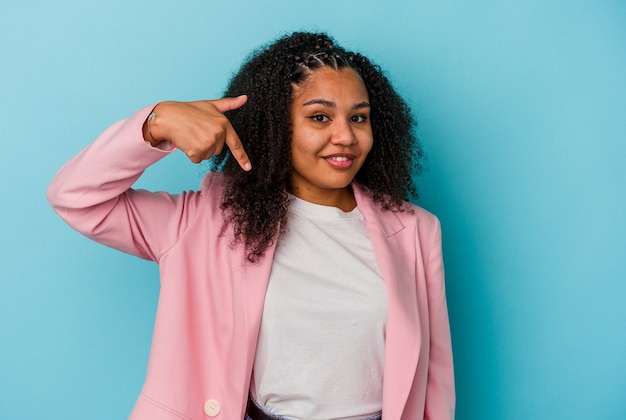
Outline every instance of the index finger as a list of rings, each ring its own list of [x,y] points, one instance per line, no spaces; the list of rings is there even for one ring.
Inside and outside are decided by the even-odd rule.
[[[252,168],[251,163],[248,156],[243,147],[243,145],[239,137],[235,131],[231,126],[225,138],[225,143],[230,150],[233,156],[237,161],[241,167],[245,171],[250,171]]]

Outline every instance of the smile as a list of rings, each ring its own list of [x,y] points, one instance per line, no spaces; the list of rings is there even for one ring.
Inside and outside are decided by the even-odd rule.
[[[334,168],[339,169],[347,169],[351,167],[353,163],[354,157],[350,155],[332,155],[324,157],[324,158],[327,163]]]

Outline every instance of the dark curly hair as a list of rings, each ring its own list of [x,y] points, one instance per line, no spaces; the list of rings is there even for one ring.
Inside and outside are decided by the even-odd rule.
[[[407,105],[394,89],[379,67],[361,54],[350,52],[337,45],[331,37],[323,33],[296,32],[281,38],[252,52],[230,82],[224,96],[234,97],[243,94],[248,95],[248,101],[243,107],[225,113],[239,136],[254,168],[249,172],[243,171],[226,147],[211,163],[211,170],[220,170],[225,174],[226,186],[221,205],[228,223],[233,224],[235,241],[245,243],[249,261],[257,261],[287,227],[288,192],[292,191],[290,159],[291,125],[289,110],[293,87],[306,81],[315,70],[321,68],[352,69],[361,77],[368,92],[371,107],[370,116],[374,140],[373,146],[355,179],[383,210],[405,211],[408,198],[417,198],[417,189],[412,176],[421,172],[422,149],[414,134],[415,122]]]

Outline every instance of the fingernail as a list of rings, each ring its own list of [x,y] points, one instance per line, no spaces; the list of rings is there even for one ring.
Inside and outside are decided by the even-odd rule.
[[[250,162],[246,162],[243,167],[245,171],[250,171],[252,167],[251,168],[251,164]]]

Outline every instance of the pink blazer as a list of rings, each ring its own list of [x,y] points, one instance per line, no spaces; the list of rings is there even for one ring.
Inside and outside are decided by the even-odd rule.
[[[258,264],[248,263],[240,246],[231,247],[231,231],[222,229],[223,219],[219,206],[222,188],[222,175],[215,173],[206,175],[200,190],[176,195],[130,189],[145,168],[172,151],[153,148],[143,142],[141,127],[151,108],[145,108],[129,118],[113,125],[58,172],[48,189],[48,198],[55,211],[71,226],[92,239],[125,252],[157,262],[160,266],[161,289],[145,383],[130,417],[135,420],[243,419],[245,409],[265,295],[274,249],[270,249]],[[382,212],[358,186],[354,185],[356,201],[363,215],[387,287],[388,309],[383,388],[383,411],[385,420],[450,419],[454,417],[455,398],[451,343],[444,284],[440,224],[435,216],[416,206],[413,213]]]

